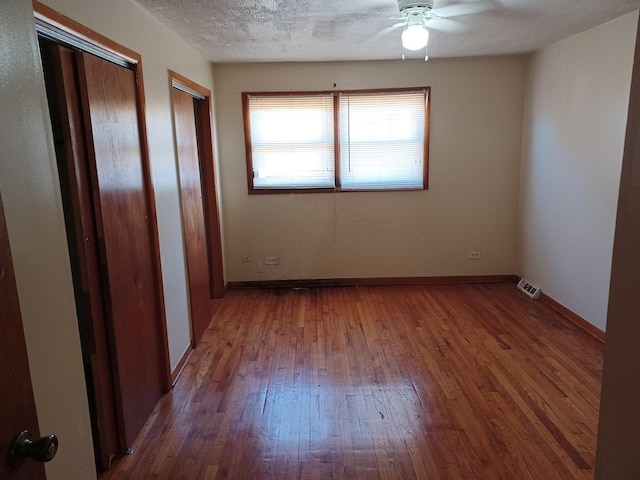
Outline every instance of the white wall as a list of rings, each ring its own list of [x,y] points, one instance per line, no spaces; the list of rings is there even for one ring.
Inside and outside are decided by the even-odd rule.
[[[513,274],[515,267],[518,185],[521,150],[524,86],[526,58],[522,57],[481,58],[417,61],[275,64],[228,64],[215,66],[216,103],[222,196],[225,207],[226,272],[228,281],[280,279],[438,276],[496,274]],[[432,86],[430,166],[430,186],[429,191],[268,195],[247,195],[247,188],[241,95],[242,91],[307,91],[332,89],[335,82],[340,89],[418,86]],[[257,274],[256,263],[268,255],[280,256],[280,266],[266,266],[266,273]],[[467,260],[468,250],[481,249],[482,260]],[[253,262],[242,262],[242,255],[250,255]]]
[[[18,290],[35,399],[41,432],[58,434],[60,445],[58,455],[46,468],[49,480],[89,480],[95,477],[90,423],[70,267],[56,163],[41,65],[39,59],[30,0],[2,0],[0,4],[0,126],[0,189],[4,204]]]
[[[172,126],[169,71],[170,69],[213,91],[213,80],[211,66],[199,53],[149,15],[137,5],[127,0],[44,0],[46,5],[142,55],[143,72],[146,100],[147,124],[151,166],[156,199],[157,213],[171,366],[173,370],[190,344],[190,332],[184,249],[180,216],[179,189]]]
[[[614,231],[638,14],[635,12],[555,44],[534,54],[530,61],[524,131],[519,238],[519,274],[540,285],[543,291],[602,330],[605,328]]]

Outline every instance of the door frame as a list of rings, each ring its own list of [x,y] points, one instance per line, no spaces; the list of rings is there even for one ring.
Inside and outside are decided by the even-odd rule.
[[[176,88],[192,95],[195,100],[196,132],[197,137],[204,210],[210,285],[210,295],[212,299],[221,298],[224,292],[224,278],[220,219],[217,192],[217,184],[215,151],[213,138],[212,103],[212,95],[210,90],[192,81],[186,77],[169,69],[169,80],[171,88]]]
[[[114,63],[125,67],[133,72],[136,80],[136,107],[138,127],[140,134],[141,163],[146,203],[150,217],[148,225],[151,247],[154,302],[159,310],[155,319],[160,336],[159,345],[161,356],[159,363],[162,391],[166,393],[171,389],[171,377],[167,327],[162,278],[155,197],[150,166],[146,118],[145,99],[141,55],[97,33],[44,5],[37,1],[33,1],[34,16],[39,37],[48,38],[62,44],[66,44],[96,55]],[[95,452],[100,467],[107,468],[112,454],[111,450],[105,447],[105,443],[100,441],[100,451]],[[99,322],[91,326],[93,331],[108,331],[107,326],[98,319],[92,319],[92,323]],[[109,362],[109,368],[113,368],[114,363],[112,353],[100,361]],[[115,410],[115,400],[107,396],[101,399],[105,402],[110,402]],[[84,264],[86,268],[97,268],[97,265]],[[99,393],[96,389],[95,394]]]
[[[640,224],[638,220],[640,212],[640,84],[640,20],[636,34],[634,60],[632,68],[627,121],[618,202],[612,260],[600,405],[598,434],[596,451],[595,480],[617,478],[637,478],[640,466],[640,460],[637,449],[640,445],[640,409],[638,405],[640,398],[640,363],[637,352],[640,339],[640,327],[638,320],[640,301],[637,290],[640,279],[640,253],[637,248],[640,237]]]

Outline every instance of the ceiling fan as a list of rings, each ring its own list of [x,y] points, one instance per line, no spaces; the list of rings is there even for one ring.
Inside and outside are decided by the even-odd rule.
[[[398,6],[402,21],[390,28],[404,27],[401,38],[403,49],[414,51],[425,49],[425,61],[428,60],[427,48],[429,37],[429,29],[453,32],[459,32],[464,30],[465,24],[456,20],[452,17],[468,15],[488,10],[494,7],[492,0],[476,0],[468,2],[447,5],[442,7],[434,8],[434,0],[398,0]],[[403,52],[402,59],[406,58]]]

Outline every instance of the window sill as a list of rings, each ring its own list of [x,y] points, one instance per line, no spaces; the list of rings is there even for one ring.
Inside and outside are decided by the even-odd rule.
[[[381,193],[388,192],[400,192],[423,191],[427,191],[429,187],[407,188],[370,189],[344,189],[337,187],[329,187],[325,188],[295,188],[291,189],[281,188],[262,188],[249,190],[248,195],[293,194],[302,194],[325,193],[340,193],[377,192]]]

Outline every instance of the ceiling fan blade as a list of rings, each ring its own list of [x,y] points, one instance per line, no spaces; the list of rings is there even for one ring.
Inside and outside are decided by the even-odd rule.
[[[372,38],[371,36],[371,40],[376,41],[384,38],[388,38],[387,36],[391,33],[396,31],[403,26],[404,26],[404,21],[403,23],[399,23],[388,27],[378,31]]]
[[[438,18],[436,17],[426,22],[427,29],[447,33],[459,34],[469,32],[469,25],[461,21],[447,18]]]
[[[468,15],[485,12],[494,9],[496,4],[491,0],[475,0],[473,1],[456,3],[454,4],[434,8],[432,12],[437,17],[449,18],[454,17]]]
[[[377,32],[378,33],[374,36],[377,37],[383,36],[404,26],[406,22],[400,22],[385,28]]]

